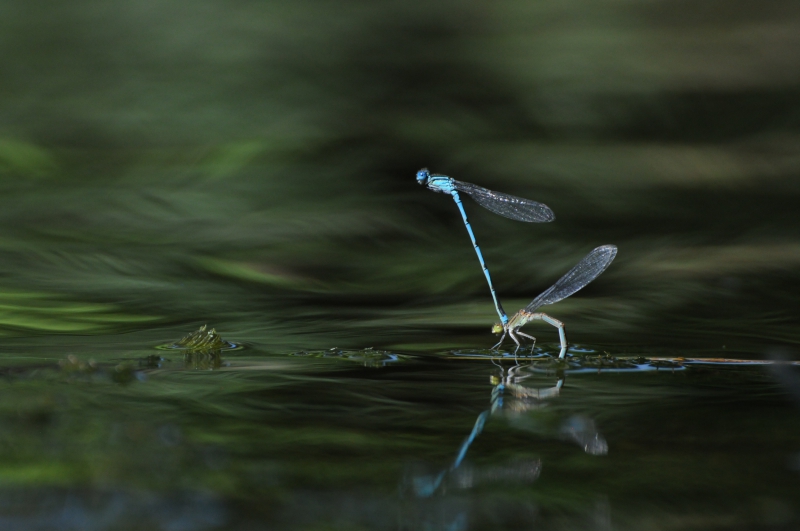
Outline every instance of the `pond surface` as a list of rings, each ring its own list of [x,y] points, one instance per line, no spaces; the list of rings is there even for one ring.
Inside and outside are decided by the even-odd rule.
[[[281,352],[256,344],[206,353],[154,349],[153,333],[132,333],[115,337],[16,339],[5,348],[0,396],[2,429],[3,529],[619,529],[791,529],[800,519],[800,411],[791,396],[800,394],[800,372],[794,364],[735,363],[729,360],[677,359],[614,358],[582,343],[564,362],[553,361],[556,344],[517,356],[485,350],[415,351],[404,352],[373,349],[333,349]]]

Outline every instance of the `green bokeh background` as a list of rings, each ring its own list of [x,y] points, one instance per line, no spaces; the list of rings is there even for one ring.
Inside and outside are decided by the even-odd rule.
[[[207,320],[247,339],[284,348],[338,344],[407,347],[451,333],[447,345],[483,342],[494,317],[486,289],[453,203],[414,185],[413,174],[421,167],[549,204],[558,220],[547,226],[515,223],[466,204],[507,310],[515,311],[597,244],[616,243],[619,258],[595,285],[552,311],[590,341],[740,347],[755,356],[759,345],[796,343],[799,248],[796,205],[800,184],[799,9],[794,2],[470,2],[160,2],[33,2],[0,3],[0,187],[0,259],[3,333],[110,332]]]
[[[599,354],[763,359],[781,355],[798,360],[800,273],[800,4],[791,0],[753,1],[501,0],[496,2],[165,0],[0,1],[0,527],[11,529],[426,529],[609,529],[790,529],[800,521],[796,488],[800,441],[791,393],[800,394],[797,373],[720,367],[627,374],[570,376],[558,400],[493,415],[467,456],[477,478],[514,463],[542,461],[542,476],[532,484],[491,483],[425,500],[408,495],[408,482],[446,470],[479,413],[489,407],[497,368],[485,360],[451,360],[452,349],[482,349],[493,344],[494,307],[454,203],[414,184],[419,167],[548,204],[557,215],[553,224],[530,225],[495,216],[467,199],[465,205],[507,312],[518,310],[598,244],[617,244],[619,257],[593,285],[546,311],[566,323],[569,341]],[[205,323],[242,348],[206,358],[153,348],[179,339]],[[591,457],[559,430],[573,418],[592,420],[608,441],[609,456]],[[549,326],[529,327],[550,352],[557,336]],[[366,346],[405,354],[389,361]]]

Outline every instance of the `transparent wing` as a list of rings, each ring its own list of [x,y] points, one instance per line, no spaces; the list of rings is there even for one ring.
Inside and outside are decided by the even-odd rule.
[[[533,312],[541,306],[555,303],[568,297],[580,290],[596,278],[610,265],[617,253],[617,248],[613,245],[604,245],[593,250],[552,286],[534,299],[523,311]]]
[[[516,220],[528,222],[547,222],[555,220],[555,215],[547,205],[530,200],[494,191],[469,183],[453,180],[456,189],[469,195],[479,204],[485,208],[499,215]]]

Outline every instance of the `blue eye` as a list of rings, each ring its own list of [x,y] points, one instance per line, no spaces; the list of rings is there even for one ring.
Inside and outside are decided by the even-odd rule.
[[[425,167],[417,172],[416,177],[417,181],[421,184],[422,184],[427,181],[430,175],[428,170]]]

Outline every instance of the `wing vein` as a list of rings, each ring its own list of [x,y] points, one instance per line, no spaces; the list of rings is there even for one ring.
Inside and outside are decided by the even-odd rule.
[[[527,222],[549,222],[554,220],[555,216],[551,209],[545,204],[511,195],[493,191],[473,184],[454,180],[454,185],[456,189],[469,195],[481,206],[499,215],[515,220]]]
[[[541,306],[555,303],[568,297],[580,290],[600,275],[610,264],[618,253],[615,245],[605,245],[596,248],[588,254],[568,272],[549,288],[534,299],[529,305],[525,307],[524,311],[531,313]]]

